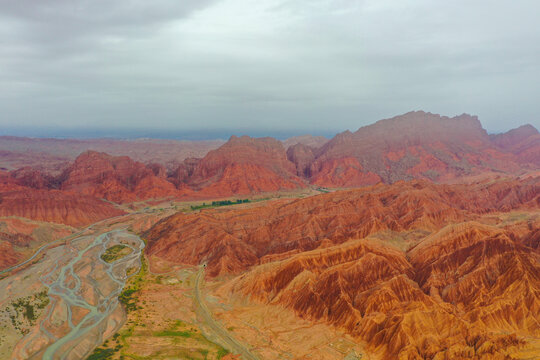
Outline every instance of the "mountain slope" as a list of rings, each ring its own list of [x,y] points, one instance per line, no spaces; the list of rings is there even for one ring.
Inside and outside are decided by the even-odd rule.
[[[240,194],[245,194],[294,189],[305,186],[302,180],[296,176],[295,166],[287,158],[285,150],[281,142],[272,138],[251,138],[247,136],[238,137],[232,136],[228,142],[219,148],[210,152],[194,166],[187,180],[187,184],[197,192],[197,196],[212,197],[222,197]]]
[[[493,143],[500,148],[514,154],[521,163],[531,163],[540,168],[540,132],[531,125],[524,125],[502,134],[492,135],[491,138]]]
[[[254,208],[225,211],[205,211],[201,213],[187,214],[179,213],[158,224],[147,233],[149,254],[175,262],[197,265],[205,261],[208,265],[209,273],[213,275],[242,271],[268,258],[275,259],[295,253],[340,243],[350,239],[358,239],[383,231],[428,233],[439,229],[448,223],[476,219],[486,212],[507,211],[518,208],[537,208],[540,190],[538,179],[524,181],[508,181],[489,184],[463,185],[438,185],[423,181],[368,187],[361,189],[331,193],[293,201],[288,200],[276,201]]]
[[[146,234],[150,262],[165,260],[173,263],[195,265],[205,263],[209,277],[236,276],[219,289],[220,298],[237,297],[267,306],[286,306],[302,318],[329,323],[346,331],[356,338],[367,343],[369,351],[383,359],[489,359],[510,356],[531,337],[540,336],[540,254],[538,250],[540,203],[540,178],[464,185],[439,185],[424,181],[400,182],[326,194],[303,199],[274,201],[263,206],[237,210],[209,210],[196,214],[176,214],[156,224]]]
[[[77,194],[55,190],[39,190],[27,188],[21,190],[4,192],[0,193],[0,216],[16,216],[36,220],[69,225],[78,227],[87,225],[103,219],[115,216],[122,215],[124,212],[115,208],[110,204],[90,196]]]
[[[341,245],[299,254],[285,260],[262,265],[228,283],[219,291],[226,296],[240,294],[262,304],[288,306],[302,317],[330,323],[343,329],[367,343],[370,350],[385,359],[456,359],[480,359],[503,358],[525,343],[523,335],[539,336],[540,274],[539,255],[515,243],[502,230],[477,223],[467,223],[462,225],[450,226],[436,233],[407,254],[382,244],[376,239],[353,240]]]
[[[176,189],[173,184],[168,181],[163,173],[154,174],[155,167],[149,166],[136,162],[125,156],[117,157],[93,151],[87,151],[79,156],[75,161],[63,174],[61,189],[105,199],[116,202],[127,202],[156,197],[167,197],[176,195]]]
[[[338,134],[318,150],[310,170],[312,182],[319,185],[339,187],[343,184],[360,186],[375,182],[376,178],[372,174],[376,175],[386,183],[417,178],[426,179],[442,182],[485,172],[495,172],[516,173],[533,161],[535,152],[527,153],[520,157],[516,153],[494,144],[476,117],[465,114],[452,118],[418,111],[379,121],[371,125],[363,127],[352,133],[348,131]],[[540,139],[530,139],[535,144],[534,148],[540,145]]]

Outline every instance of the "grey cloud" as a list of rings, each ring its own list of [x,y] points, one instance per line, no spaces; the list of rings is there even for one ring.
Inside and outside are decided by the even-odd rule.
[[[159,0],[155,1],[55,0],[0,0],[0,106],[3,110],[0,125],[75,127],[153,127],[177,130],[203,128],[235,129],[248,128],[259,130],[278,128],[309,132],[315,129],[328,132],[353,129],[378,119],[417,109],[453,115],[465,112],[478,114],[489,131],[500,131],[528,122],[539,128],[539,113],[536,102],[540,89],[540,32],[536,19],[540,6],[536,1],[454,1],[450,2],[370,0],[359,1],[345,0],[264,0],[249,2],[240,0],[196,1]]]
[[[0,1],[0,20],[8,25],[0,30],[1,37],[16,40],[16,50],[26,50],[26,55],[39,56],[50,61],[57,57],[72,56],[76,57],[82,53],[91,52],[115,41],[130,40],[147,37],[170,21],[185,17],[209,4],[211,0],[185,0],[181,1],[167,0],[146,1],[142,0],[109,1],[103,0],[43,0],[37,1],[26,0]]]
[[[85,35],[109,33],[114,34],[128,34],[132,31],[139,32],[150,26],[158,26],[167,21],[173,20],[187,16],[193,11],[208,5],[210,1],[183,0],[185,1],[161,0],[148,1],[138,0],[110,1],[106,0],[43,0],[39,1],[27,0],[20,0],[16,1],[1,1],[0,6],[2,17],[10,18],[25,22],[34,30],[38,30],[42,32],[28,32],[24,34],[30,38],[46,37],[50,41]]]

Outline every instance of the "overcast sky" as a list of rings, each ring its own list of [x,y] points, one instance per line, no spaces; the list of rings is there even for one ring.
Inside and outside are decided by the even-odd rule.
[[[540,2],[536,0],[477,0],[473,1],[393,0],[338,1],[300,0],[0,0],[0,125],[4,134],[57,135],[80,132],[131,136],[206,133],[211,137],[216,134],[330,134],[347,129],[353,130],[377,120],[414,110],[423,110],[450,116],[466,113],[476,114],[489,132],[500,132],[528,122],[540,128]]]

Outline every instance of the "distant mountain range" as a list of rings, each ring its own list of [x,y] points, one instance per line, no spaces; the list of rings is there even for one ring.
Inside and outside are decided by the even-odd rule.
[[[451,118],[419,111],[379,121],[354,132],[346,131],[328,140],[320,137],[304,136],[281,141],[271,138],[231,137],[225,144],[218,141],[186,142],[158,140],[59,140],[0,137],[0,167],[7,169],[0,172],[0,188],[2,192],[13,191],[55,190],[63,193],[78,194],[120,203],[159,198],[208,199],[298,189],[309,187],[350,188],[376,184],[380,182],[389,184],[403,180],[421,179],[442,183],[471,181],[488,177],[521,175],[540,170],[540,134],[533,126],[525,125],[503,134],[488,135],[477,118],[466,114]],[[18,160],[25,164],[24,156],[28,158],[28,165],[15,170],[11,169]],[[72,160],[78,150],[84,151]],[[131,156],[117,156],[123,153]]]

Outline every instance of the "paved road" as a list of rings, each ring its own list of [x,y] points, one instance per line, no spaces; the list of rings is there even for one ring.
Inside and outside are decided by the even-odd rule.
[[[205,302],[200,289],[201,282],[204,278],[204,268],[202,265],[197,273],[194,291],[194,300],[198,306],[201,315],[204,319],[205,322],[215,335],[221,339],[234,354],[240,354],[244,360],[259,360],[259,358],[253,354],[243,345],[233,337],[229,333],[226,329],[221,326],[212,316],[212,314]]]

